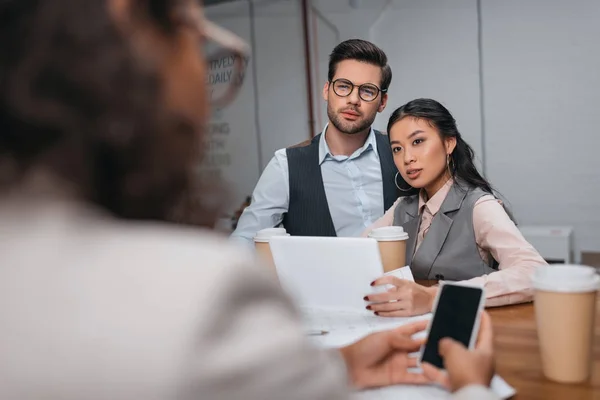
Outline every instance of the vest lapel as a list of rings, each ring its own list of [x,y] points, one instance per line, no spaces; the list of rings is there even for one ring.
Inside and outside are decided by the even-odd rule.
[[[336,236],[336,232],[331,215],[324,186],[319,158],[319,143],[322,133],[313,138],[311,142],[306,142],[286,150],[288,158],[288,170],[290,190],[288,211],[284,214],[283,225],[292,236]]]
[[[414,217],[402,226],[404,231],[408,233],[409,237],[407,241],[407,247],[406,251],[407,265],[411,265],[413,257],[418,232],[420,224],[420,218]]]
[[[318,177],[317,182],[319,183],[314,184],[314,192],[313,196],[317,197],[321,205],[322,210],[318,213],[314,213],[311,215],[306,215],[308,219],[320,218],[323,226],[323,232],[320,236],[338,236],[332,219],[329,205],[327,199],[322,175],[321,166],[319,163],[319,144],[322,133],[313,138],[309,147],[312,154],[311,157],[310,162],[305,165],[305,170],[301,172],[309,176]]]
[[[412,264],[421,272],[417,275],[428,276],[437,257],[440,252],[452,225],[454,212],[460,208],[467,193],[466,189],[461,190],[455,181],[438,212],[434,217],[426,236],[414,256]],[[415,242],[418,234],[418,229],[415,234]]]

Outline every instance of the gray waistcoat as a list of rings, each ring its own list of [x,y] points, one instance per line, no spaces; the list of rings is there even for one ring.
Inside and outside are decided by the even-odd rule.
[[[491,256],[488,262],[482,260],[476,243],[473,224],[473,208],[478,199],[489,193],[477,188],[473,188],[455,182],[443,202],[438,212],[434,217],[430,227],[416,253],[414,252],[421,219],[418,212],[419,195],[406,197],[398,203],[394,213],[394,225],[403,227],[409,236],[407,244],[407,265],[410,265],[415,279],[464,280],[490,273],[494,271],[495,261]]]

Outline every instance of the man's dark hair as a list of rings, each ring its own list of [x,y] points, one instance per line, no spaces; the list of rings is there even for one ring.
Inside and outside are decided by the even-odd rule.
[[[335,47],[330,55],[329,60],[328,79],[331,83],[335,75],[337,66],[341,61],[348,60],[357,60],[381,67],[381,76],[380,89],[387,90],[391,82],[392,76],[392,72],[387,60],[386,54],[378,47],[372,43],[361,39],[350,39],[339,44]]]
[[[191,122],[164,108],[162,82],[157,68],[136,56],[127,37],[119,31],[110,15],[106,1],[77,0],[0,0],[0,194],[21,184],[30,172],[41,170],[59,178],[82,199],[122,218],[167,220],[190,188],[192,167],[198,162],[199,138]],[[138,0],[132,13],[135,17],[154,25],[167,37],[174,33],[178,24],[170,19],[179,0]]]

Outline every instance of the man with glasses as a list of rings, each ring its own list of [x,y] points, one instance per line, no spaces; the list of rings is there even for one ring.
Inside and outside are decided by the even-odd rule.
[[[396,172],[387,137],[373,130],[371,126],[377,114],[385,109],[388,97],[387,91],[393,76],[385,54],[381,49],[367,41],[354,39],[345,41],[336,46],[330,55],[328,79],[323,88],[323,97],[327,102],[328,123],[322,132],[311,141],[294,147],[278,150],[265,169],[253,193],[251,204],[244,211],[232,236],[251,241],[256,232],[262,229],[283,225],[291,235],[316,236],[358,236],[390,207],[402,192],[398,191],[394,180]]]

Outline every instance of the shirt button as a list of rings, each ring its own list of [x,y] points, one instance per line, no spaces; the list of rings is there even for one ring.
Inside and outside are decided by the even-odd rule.
[[[445,280],[444,275],[440,274],[436,274],[435,277],[435,279],[440,280],[444,280],[444,278]]]

